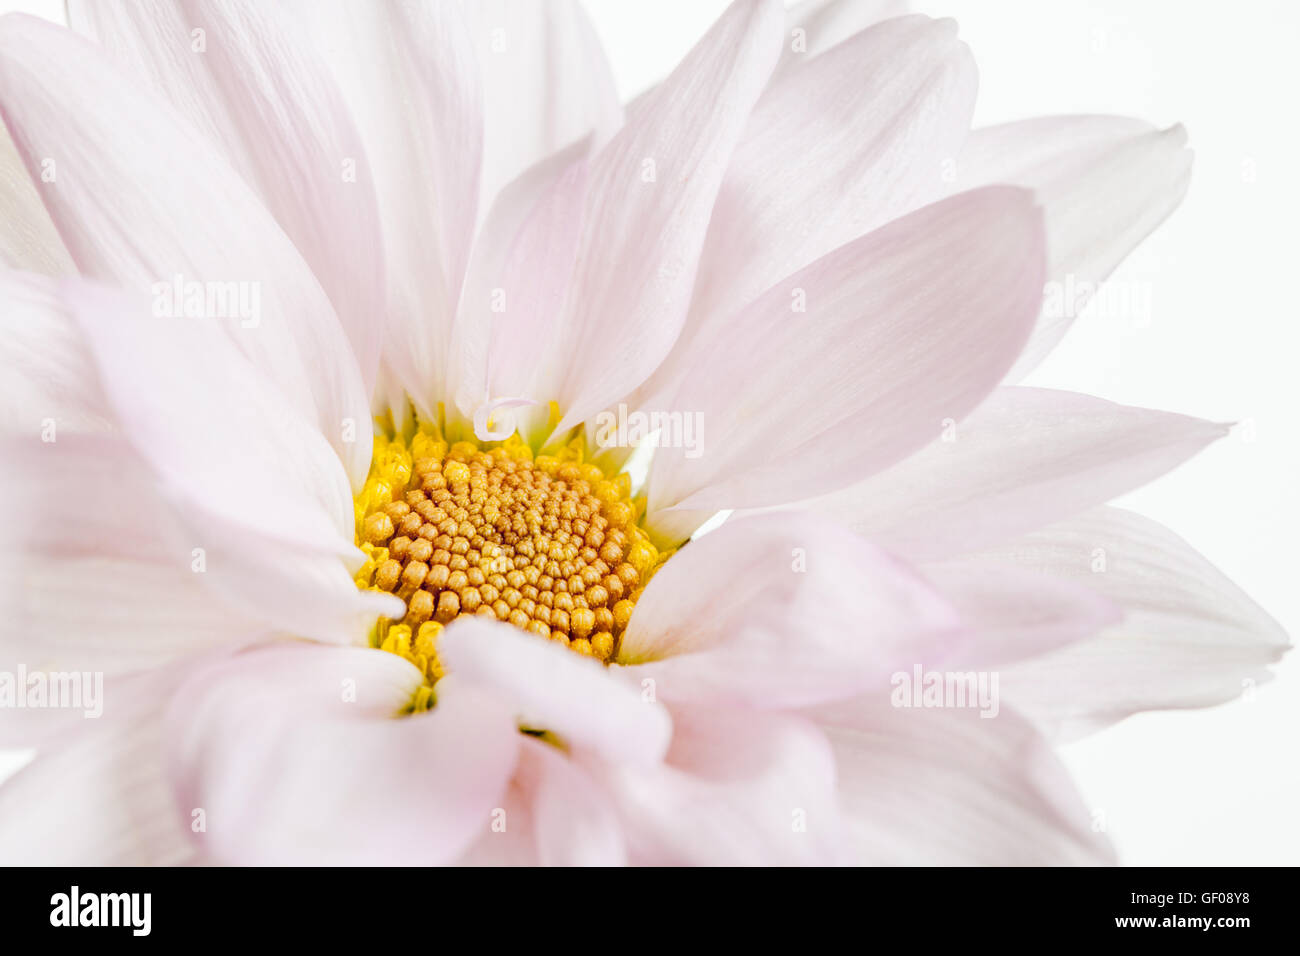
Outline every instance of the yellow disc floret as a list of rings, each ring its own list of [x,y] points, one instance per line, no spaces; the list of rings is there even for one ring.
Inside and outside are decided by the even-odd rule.
[[[491,617],[606,662],[612,658],[640,591],[663,558],[636,523],[640,508],[631,498],[631,480],[626,473],[610,475],[593,463],[534,453],[516,438],[487,449],[472,441],[450,444],[426,427],[409,440],[377,438],[370,477],[356,500],[358,544],[368,557],[357,578],[358,586],[393,593],[405,602],[407,612],[401,622],[378,622],[374,644],[411,660],[434,682],[442,675],[434,647],[442,626],[463,615]]]

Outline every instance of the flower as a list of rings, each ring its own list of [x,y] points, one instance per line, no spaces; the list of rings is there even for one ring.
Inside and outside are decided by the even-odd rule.
[[[950,22],[909,15],[869,22],[867,7],[739,0],[656,89],[620,108],[593,33],[576,5],[305,5],[297,21],[253,3],[70,4],[73,32],[15,15],[0,20],[0,111],[13,142],[5,172],[5,416],[10,510],[4,656],[46,671],[107,671],[104,718],[89,725],[38,709],[8,713],[3,742],[39,745],[35,761],[0,788],[0,853],[84,862],[1106,862],[1111,856],[1048,746],[1141,709],[1218,703],[1280,656],[1286,638],[1262,611],[1166,530],[1102,504],[1172,467],[1223,433],[1221,425],[1012,384],[1064,335],[1074,311],[1042,310],[1045,282],[1096,283],[1179,202],[1191,163],[1182,132],[1109,117],[1062,117],[970,132],[975,67]],[[924,706],[929,674],[972,672],[1000,681],[984,708]],[[660,432],[641,492],[625,427]],[[698,535],[718,511],[742,512]]]

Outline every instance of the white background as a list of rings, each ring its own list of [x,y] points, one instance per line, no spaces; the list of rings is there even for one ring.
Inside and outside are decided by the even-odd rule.
[[[1162,0],[915,0],[922,13],[956,17],[981,69],[978,125],[1048,113],[1120,113],[1187,127],[1197,157],[1191,186],[1183,207],[1118,270],[1114,281],[1143,283],[1153,291],[1150,322],[1086,315],[1030,382],[1078,390],[1120,401],[1246,424],[1191,463],[1119,502],[1164,522],[1196,546],[1296,634],[1300,629],[1300,564],[1297,559],[1300,469],[1295,416],[1300,410],[1296,289],[1300,274],[1300,245],[1295,236],[1300,145],[1296,130],[1300,3],[1260,0],[1230,4]],[[1140,715],[1064,751],[1090,807],[1104,812],[1110,834],[1127,864],[1300,864],[1300,771],[1295,740],[1300,723],[1300,662],[1291,654],[1254,698],[1205,711]],[[586,0],[626,97],[663,76],[726,4],[717,0]],[[0,3],[0,9],[23,9],[61,19],[60,2]]]

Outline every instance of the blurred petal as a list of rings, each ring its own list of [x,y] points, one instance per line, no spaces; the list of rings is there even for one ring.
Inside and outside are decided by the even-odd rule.
[[[778,67],[778,72],[821,54],[882,20],[903,15],[909,12],[907,0],[800,0],[786,9],[787,44]]]
[[[165,671],[120,682],[106,682],[103,717],[67,723],[67,732],[43,746],[33,761],[0,786],[0,864],[11,866],[174,866],[197,862],[200,854],[185,838],[191,817],[176,804],[165,770],[162,718],[176,674]]]
[[[0,269],[0,364],[6,371],[5,387],[0,393],[0,433],[28,438],[32,443],[58,438],[59,433],[103,431],[106,427],[106,404],[85,344],[60,299],[58,280],[39,274]]]
[[[52,275],[67,275],[75,272],[75,267],[43,203],[25,164],[6,128],[0,123],[0,265]],[[57,165],[47,166],[48,157],[42,161],[38,176],[57,174]]]
[[[657,865],[801,865],[835,863],[843,858],[843,829],[836,800],[834,760],[824,737],[809,722],[776,713],[733,708],[674,707],[674,740],[664,767],[614,770],[606,775],[627,828],[631,858],[635,863]]]
[[[1004,707],[993,719],[984,719],[976,709],[895,709],[875,700],[840,704],[817,715],[833,749],[854,863],[861,865],[958,865],[991,866],[1095,865],[1115,863],[1114,853],[1103,835],[1092,831],[1090,816],[1056,756],[1029,724]]]
[[[518,754],[518,734],[508,713],[495,700],[470,688],[439,685],[438,706],[421,714],[396,718],[422,681],[419,671],[398,656],[377,650],[292,644],[243,654],[194,675],[179,691],[169,718],[171,755],[181,811],[202,807],[207,819],[207,830],[195,835],[197,844],[219,861],[244,865],[327,864],[435,865],[452,860],[492,824],[490,812],[504,793]]]

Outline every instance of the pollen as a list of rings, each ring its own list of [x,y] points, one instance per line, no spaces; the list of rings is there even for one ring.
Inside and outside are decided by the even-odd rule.
[[[372,642],[411,661],[424,671],[431,684],[443,675],[434,650],[441,628],[465,614],[492,618],[606,663],[613,657],[643,587],[667,555],[660,553],[637,523],[644,504],[631,498],[631,478],[625,473],[610,474],[594,463],[581,461],[580,445],[565,446],[558,455],[536,455],[517,437],[487,449],[474,442],[448,443],[432,430],[421,429],[410,440],[377,438],[370,477],[356,500],[357,540],[367,559],[356,579],[358,586],[396,594],[406,605],[404,619],[378,622]]]

